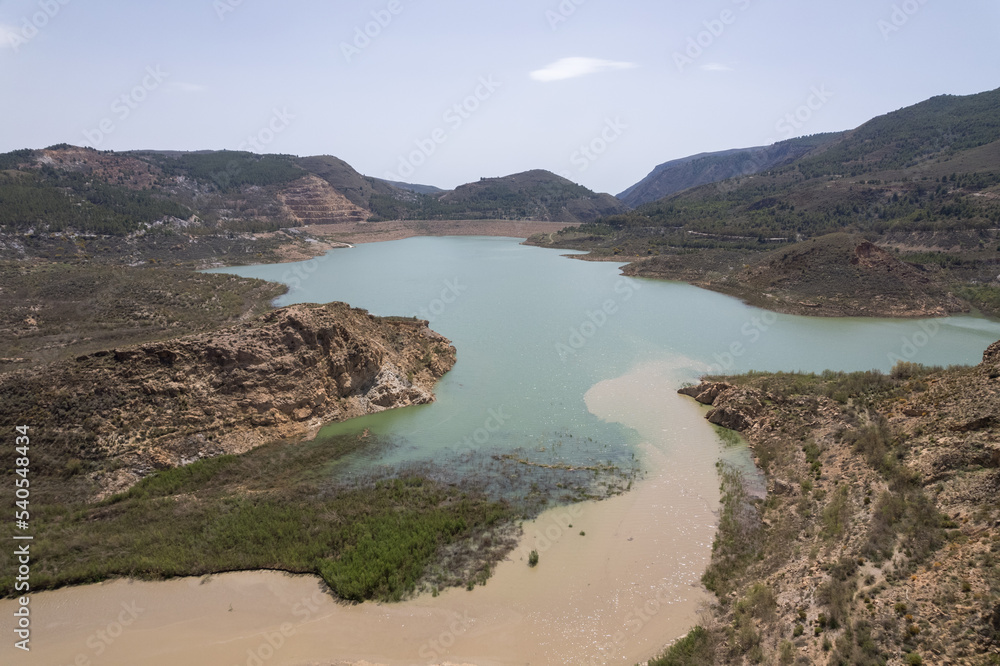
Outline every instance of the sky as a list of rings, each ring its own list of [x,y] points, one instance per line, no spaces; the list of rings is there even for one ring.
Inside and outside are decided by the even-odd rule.
[[[351,2],[303,0],[176,0],[168,1],[0,0],[0,151],[67,143],[107,150],[161,149],[184,150],[225,149],[301,155],[335,154],[366,175],[450,189],[462,183],[534,169],[548,169],[596,191],[616,194],[640,180],[659,163],[697,153],[767,144],[791,137],[854,128],[871,118],[942,94],[970,94],[1000,88],[1000,4],[994,0],[713,0],[709,2],[662,0],[383,0]]]

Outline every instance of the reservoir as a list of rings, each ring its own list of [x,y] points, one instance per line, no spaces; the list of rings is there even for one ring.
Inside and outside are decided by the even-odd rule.
[[[780,315],[750,307],[739,300],[684,284],[622,277],[617,264],[568,260],[561,251],[519,245],[520,239],[476,237],[424,237],[339,249],[310,262],[222,269],[230,273],[290,284],[292,289],[275,304],[342,301],[379,315],[416,316],[430,321],[431,328],[451,339],[458,349],[458,363],[436,386],[437,404],[392,411],[325,428],[321,437],[366,429],[395,443],[379,455],[386,464],[432,459],[439,462],[470,450],[526,449],[539,458],[555,457],[568,464],[630,461],[636,441],[634,431],[605,422],[587,409],[583,398],[591,387],[643,365],[667,362],[684,383],[709,371],[730,374],[748,371],[888,370],[900,359],[932,365],[977,364],[987,346],[1000,338],[1000,323],[968,317],[926,321],[810,318]]]
[[[778,315],[750,307],[732,298],[682,284],[621,277],[618,264],[568,260],[564,252],[524,246],[510,238],[411,238],[336,250],[309,262],[221,269],[230,273],[288,283],[292,288],[277,304],[344,301],[380,316],[418,316],[456,344],[459,362],[436,386],[436,403],[377,414],[324,428],[317,437],[353,436],[368,430],[380,444],[329,473],[350,474],[376,466],[429,465],[457,476],[469,472],[474,460],[507,453],[536,463],[582,466],[607,464],[640,472],[630,491],[600,502],[587,501],[551,508],[523,526],[523,539],[485,586],[424,595],[398,604],[341,605],[322,593],[317,577],[253,571],[157,582],[116,581],[33,595],[33,650],[27,662],[6,643],[0,650],[0,662],[33,664],[262,665],[312,666],[441,664],[489,666],[535,664],[633,664],[650,658],[697,623],[699,607],[711,600],[698,583],[710,557],[719,503],[716,461],[727,455],[700,406],[675,391],[707,372],[861,370],[889,370],[898,359],[934,365],[977,364],[985,348],[1000,337],[1000,323],[974,317],[923,320],[822,319]],[[526,565],[529,550],[541,553],[537,568]],[[4,600],[0,612],[11,612],[16,601]]]

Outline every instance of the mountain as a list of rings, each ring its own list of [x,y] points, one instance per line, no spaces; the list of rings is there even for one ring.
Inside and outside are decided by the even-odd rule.
[[[821,143],[800,158],[745,176],[684,189],[620,215],[609,216],[576,229],[529,239],[533,244],[590,251],[598,256],[659,257],[657,272],[698,283],[733,274],[734,265],[754,264],[754,256],[784,245],[842,232],[859,235],[878,245],[901,252],[899,258],[933,278],[937,289],[949,290],[984,312],[1000,314],[1000,152],[1000,89],[969,96],[941,96],[876,118],[848,132],[818,138]],[[663,172],[677,174],[702,160],[731,161],[740,159],[738,153],[690,160]],[[858,316],[871,310],[845,292],[843,302],[830,305],[842,314],[850,312],[849,302],[858,306]],[[759,303],[769,285],[750,279],[756,297],[744,292],[743,297]],[[823,245],[835,253],[834,244]]]
[[[598,194],[547,172],[535,171],[469,184],[448,192],[427,186],[395,184],[360,174],[344,161],[332,156],[259,155],[232,151],[166,151],[104,152],[62,144],[41,150],[22,150],[0,155],[0,234],[33,235],[65,232],[118,236],[141,234],[155,228],[181,228],[199,235],[268,232],[316,224],[331,225],[389,219],[418,220],[512,219],[579,222],[626,211],[611,195]],[[0,249],[22,243],[0,239]]]
[[[856,176],[864,173],[913,167],[925,160],[945,153],[965,151],[1000,140],[1000,118],[997,114],[998,90],[969,96],[942,95],[913,106],[880,116],[852,131],[822,134],[792,139],[768,146],[703,153],[667,162],[658,166],[643,180],[616,196],[630,207],[635,208],[689,188],[760,173],[798,161],[800,170],[813,177],[829,174]]]
[[[598,194],[548,171],[534,170],[499,178],[483,178],[479,181],[461,186],[437,197],[439,203],[456,211],[465,210],[477,218],[495,217],[501,219],[531,219],[564,222],[580,222],[591,221],[599,217],[624,212],[626,207],[609,194]]]
[[[766,146],[698,154],[660,164],[646,178],[616,196],[631,209],[689,188],[753,174],[792,162],[841,137],[837,132],[793,139]]]

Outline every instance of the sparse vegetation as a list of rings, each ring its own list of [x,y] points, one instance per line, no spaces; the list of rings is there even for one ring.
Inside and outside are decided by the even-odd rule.
[[[711,663],[814,663],[884,665],[893,653],[917,661],[928,649],[971,664],[994,649],[997,632],[992,616],[960,602],[979,594],[979,608],[1000,607],[1000,570],[994,555],[996,540],[980,539],[1000,517],[993,502],[996,464],[989,443],[996,437],[993,422],[978,415],[992,412],[996,398],[987,382],[997,374],[1000,345],[993,345],[979,368],[929,368],[910,363],[899,363],[891,373],[750,373],[734,377],[707,377],[705,382],[729,384],[724,404],[729,415],[745,402],[754,426],[747,434],[751,448],[774,488],[765,500],[750,499],[730,470],[721,465],[723,504],[712,559],[703,582],[718,595],[705,641],[720,647]],[[769,601],[779,594],[785,603],[777,607]],[[945,616],[936,611],[943,606],[953,610]],[[748,520],[737,521],[741,506]]]
[[[648,666],[712,666],[716,663],[715,658],[715,648],[711,634],[702,627],[697,626],[684,637],[669,647],[663,655],[648,662]]]
[[[282,285],[221,274],[199,274],[185,269],[115,267],[101,264],[0,262],[0,281],[4,286],[0,298],[0,358],[25,358],[29,364],[44,363],[120,346],[209,330],[270,309],[272,301],[287,289]],[[25,366],[20,364],[0,364],[0,370]]]

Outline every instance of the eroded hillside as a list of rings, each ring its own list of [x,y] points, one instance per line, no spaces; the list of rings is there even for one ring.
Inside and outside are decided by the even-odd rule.
[[[890,376],[877,373],[798,375],[760,373],[731,378],[714,378],[680,391],[710,406],[709,421],[742,432],[769,482],[766,500],[750,496],[734,469],[723,467],[724,510],[711,565],[703,580],[719,597],[708,623],[675,646],[672,658],[690,659],[655,663],[902,664],[994,664],[1000,662],[1000,432],[1000,345],[991,345],[979,367],[941,370],[900,363]]]

